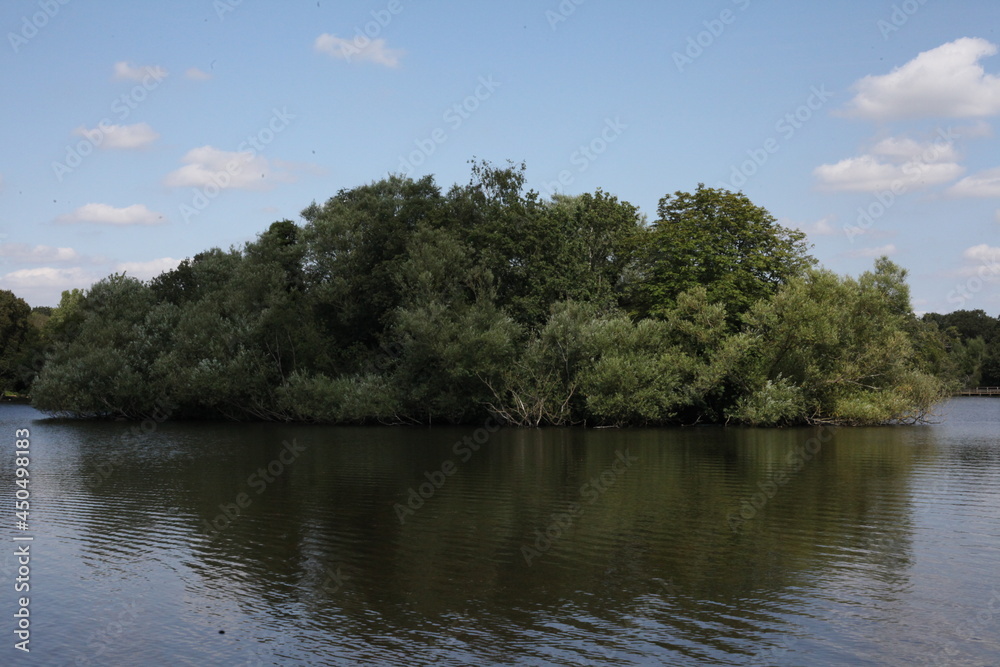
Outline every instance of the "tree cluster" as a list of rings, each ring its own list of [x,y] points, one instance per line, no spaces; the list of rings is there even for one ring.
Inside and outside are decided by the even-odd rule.
[[[963,387],[1000,386],[1000,318],[991,317],[982,310],[959,310],[948,314],[926,313],[922,318],[933,330],[937,331],[947,352],[944,362],[947,374]]]
[[[920,420],[949,389],[947,335],[912,313],[904,271],[884,257],[859,278],[842,277],[816,267],[800,232],[784,228],[742,194],[699,186],[694,193],[677,192],[660,200],[658,219],[649,225],[635,207],[603,191],[544,200],[525,187],[523,165],[503,168],[474,163],[471,182],[442,191],[430,176],[417,180],[397,176],[339,192],[322,205],[312,204],[302,212],[303,224],[280,220],[242,248],[206,250],[147,283],[125,275],[111,275],[84,292],[67,292],[45,326],[46,363],[30,389],[34,406],[55,414],[141,419],[169,403],[173,416],[353,423],[466,423],[491,417],[512,425],[647,425],[722,421],[764,425],[810,423],[877,424]]]

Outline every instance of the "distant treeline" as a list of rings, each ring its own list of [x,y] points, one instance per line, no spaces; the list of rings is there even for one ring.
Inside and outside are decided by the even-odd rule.
[[[778,225],[772,215],[739,193],[703,187],[663,197],[651,225],[634,206],[602,191],[543,199],[525,188],[524,167],[475,163],[470,182],[442,191],[430,176],[416,180],[396,176],[341,192],[322,205],[312,204],[301,213],[305,224],[279,221],[242,248],[208,249],[148,282],[115,274],[84,290],[65,291],[58,309],[32,313],[21,299],[0,293],[0,375],[12,391],[29,391],[35,407],[53,414],[134,419],[208,417],[341,423],[470,423],[492,418],[513,425],[648,425],[707,422],[771,425],[811,423],[874,424],[920,421],[953,387],[992,378],[997,371],[997,323],[969,326],[961,313],[919,319],[912,313],[905,271],[884,257],[857,279],[818,268],[801,233]]]
[[[927,313],[923,317],[923,321],[937,326],[939,330],[945,333],[946,344],[951,356],[951,376],[963,388],[982,386],[1000,386],[1000,318],[993,318],[979,308],[978,310],[961,310],[946,314]]]

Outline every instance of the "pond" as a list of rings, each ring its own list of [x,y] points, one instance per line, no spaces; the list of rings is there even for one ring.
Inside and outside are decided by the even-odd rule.
[[[477,427],[353,428],[279,424],[78,422],[48,419],[27,406],[0,405],[0,507],[7,534],[0,564],[4,664],[65,665],[582,665],[663,664],[678,665],[979,665],[1000,663],[1000,398],[960,398],[940,407],[940,424],[907,427],[758,429],[707,427],[638,430],[498,429],[488,422]],[[15,429],[29,429],[27,529],[16,527]],[[28,597],[30,656],[14,648],[22,595]],[[28,592],[14,592],[24,546],[30,551]]]

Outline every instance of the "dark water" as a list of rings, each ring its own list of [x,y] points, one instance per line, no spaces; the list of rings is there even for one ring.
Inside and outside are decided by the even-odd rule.
[[[1000,652],[1000,400],[967,398],[944,405],[945,423],[926,427],[764,430],[705,428],[615,431],[338,428],[272,425],[146,423],[149,434],[133,437],[128,424],[51,421],[24,406],[0,405],[0,521],[3,525],[0,665],[478,665],[483,664],[998,665]],[[30,656],[15,650],[15,535],[31,535]],[[29,531],[15,529],[14,428],[31,429]]]

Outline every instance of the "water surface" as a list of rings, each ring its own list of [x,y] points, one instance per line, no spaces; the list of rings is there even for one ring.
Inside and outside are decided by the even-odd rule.
[[[422,429],[148,422],[138,437],[130,424],[47,420],[26,406],[0,405],[0,514],[8,526],[0,566],[4,665],[477,665],[481,664],[862,665],[1000,665],[1000,399],[963,398],[943,406],[944,423],[917,427],[773,430],[711,427],[641,430],[497,430],[449,427]],[[31,656],[14,651],[14,535],[31,535]],[[14,428],[31,429],[31,518],[28,532],[14,529]]]

